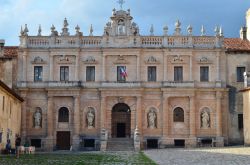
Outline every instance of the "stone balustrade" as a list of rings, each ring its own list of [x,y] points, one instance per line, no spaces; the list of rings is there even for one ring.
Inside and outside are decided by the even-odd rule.
[[[223,83],[219,82],[204,82],[186,81],[182,81],[178,82],[174,81],[154,82],[141,82],[137,81],[133,82],[132,81],[128,82],[111,82],[106,81],[100,82],[94,82],[74,81],[53,81],[35,82],[21,81],[19,82],[18,83],[18,87],[21,88],[58,88],[73,87],[94,88],[167,88],[177,87],[182,88],[194,88],[196,87],[201,88],[199,87],[206,88],[221,88]]]
[[[54,37],[50,36],[26,36],[21,39],[20,47],[36,48],[66,48],[64,47],[71,48],[91,48],[114,47],[130,47],[132,42],[133,44],[135,39],[137,41],[133,47],[148,47],[157,48],[161,47],[168,48],[206,48],[223,47],[223,37],[203,36],[140,36],[137,38],[129,37],[125,37],[123,42],[120,42],[123,44],[115,44],[107,42],[107,40],[111,40],[115,37],[90,36],[58,36]]]

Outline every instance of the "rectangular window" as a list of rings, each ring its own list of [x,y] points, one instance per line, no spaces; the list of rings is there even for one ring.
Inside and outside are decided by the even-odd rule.
[[[127,74],[126,70],[126,66],[117,66],[117,81],[120,82],[125,82],[126,80]]]
[[[181,66],[175,66],[174,69],[174,81],[183,81],[183,67]]]
[[[238,114],[238,129],[241,130],[243,129],[243,114]]]
[[[200,69],[200,81],[203,82],[208,82],[209,80],[209,67],[207,66],[201,66]]]
[[[95,81],[95,66],[87,66],[86,69],[86,81]]]
[[[40,81],[42,81],[43,67],[41,66],[34,66],[34,80],[35,82]]]
[[[67,66],[61,66],[60,69],[60,81],[69,81],[69,67]]]
[[[148,69],[148,81],[156,81],[156,66],[149,66]]]
[[[243,75],[246,69],[245,67],[237,67],[237,82],[244,82],[244,76]]]

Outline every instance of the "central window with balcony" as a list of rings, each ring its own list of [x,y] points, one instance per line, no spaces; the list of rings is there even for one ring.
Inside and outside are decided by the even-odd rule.
[[[153,82],[157,81],[156,80],[156,66],[149,66],[148,69],[148,81]]]
[[[42,79],[43,67],[41,66],[35,66],[34,69],[34,81],[37,82],[42,81]]]
[[[127,73],[126,68],[126,66],[117,66],[117,81],[120,82],[126,82]]]
[[[174,69],[174,81],[183,81],[183,67],[181,66],[175,66]]]
[[[60,69],[60,81],[69,81],[69,67],[67,66],[61,66]]]
[[[87,66],[86,69],[86,81],[95,81],[95,66]]]

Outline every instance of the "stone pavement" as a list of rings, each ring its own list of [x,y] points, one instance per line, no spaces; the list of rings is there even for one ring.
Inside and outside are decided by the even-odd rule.
[[[144,153],[150,158],[160,165],[250,165],[250,147],[226,147],[224,148],[207,148],[185,149],[167,149],[149,150],[145,150]]]

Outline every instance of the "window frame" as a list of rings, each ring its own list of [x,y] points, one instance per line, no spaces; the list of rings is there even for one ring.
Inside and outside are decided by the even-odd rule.
[[[200,66],[200,82],[209,82],[209,66]]]
[[[155,66],[149,66],[147,67],[148,75],[148,81],[151,82],[156,82],[157,80],[157,67]]]
[[[237,66],[236,71],[236,81],[239,82],[244,82],[244,75],[243,75],[246,70],[246,67],[244,66]],[[243,72],[241,71],[244,70]],[[243,73],[240,73],[241,72]]]
[[[173,122],[184,122],[185,120],[185,118],[184,109],[180,107],[176,107],[175,109],[174,107],[173,114]]]
[[[61,107],[58,112],[58,120],[59,124],[61,122],[67,122],[68,124],[69,120],[69,109],[65,107]]]
[[[43,66],[34,66],[34,82],[39,82],[43,81]]]
[[[69,81],[69,66],[60,66],[60,81]]]
[[[95,66],[86,66],[86,81],[89,82],[94,82],[95,80]]]
[[[174,66],[174,81],[179,82],[183,81],[183,66]]]

